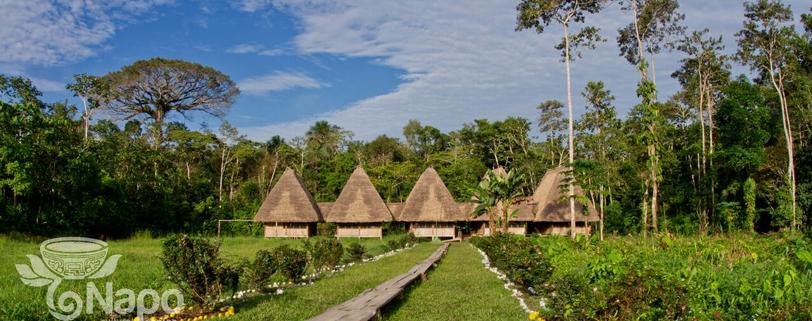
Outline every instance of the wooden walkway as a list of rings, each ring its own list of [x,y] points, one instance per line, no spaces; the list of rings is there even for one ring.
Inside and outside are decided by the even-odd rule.
[[[367,321],[372,319],[379,314],[380,309],[399,295],[411,284],[415,282],[418,278],[425,281],[427,271],[444,255],[448,248],[449,244],[445,242],[428,258],[415,266],[407,272],[392,278],[371,289],[367,289],[355,297],[345,302],[332,307],[319,315],[308,320],[312,321]]]

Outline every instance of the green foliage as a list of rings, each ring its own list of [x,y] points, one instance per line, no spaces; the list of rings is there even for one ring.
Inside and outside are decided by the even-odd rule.
[[[324,238],[319,237],[313,241],[305,239],[303,247],[308,254],[310,259],[311,265],[316,271],[320,271],[332,268],[339,264],[344,253],[344,246],[335,238],[330,237]]]
[[[503,168],[498,168],[487,172],[485,177],[480,183],[474,194],[474,198],[480,203],[475,210],[476,214],[487,213],[489,217],[490,227],[493,232],[496,226],[500,226],[503,232],[507,232],[510,221],[515,214],[516,210],[511,208],[517,198],[521,196],[522,190],[523,177],[512,170],[505,172]]]
[[[393,251],[417,244],[420,241],[411,233],[392,239],[388,240],[386,245],[389,251]]]
[[[544,260],[552,263],[544,283],[548,286],[539,294],[546,303],[541,311],[545,318],[560,320],[607,319],[659,320],[664,319],[721,319],[728,320],[755,319],[781,320],[786,319],[806,319],[812,317],[812,286],[812,259],[808,242],[793,235],[753,236],[748,233],[712,238],[663,236],[659,239],[613,238],[601,243],[577,242],[561,237],[546,236],[533,238],[530,242],[545,250]],[[488,254],[494,264],[503,271],[520,268],[521,262],[514,262],[504,252],[528,242],[525,238],[501,236],[502,247],[494,247],[495,240],[479,239],[473,242]],[[515,274],[508,274],[513,279]]]
[[[205,239],[190,237],[186,235],[175,235],[168,238],[163,242],[161,258],[165,272],[171,281],[177,285],[186,295],[200,305],[212,305],[216,303],[221,291],[228,288],[236,289],[241,268],[237,266],[230,266],[224,263],[220,257],[219,244],[212,243]]]
[[[269,250],[259,250],[256,254],[254,261],[246,268],[246,278],[248,281],[248,285],[253,289],[262,288],[267,283],[277,270],[277,261],[275,256]]]
[[[321,223],[317,223],[317,235],[319,236],[330,237],[334,237],[336,232],[337,228],[336,224],[331,222],[325,222]]]
[[[744,217],[742,219],[742,226],[747,230],[751,232],[754,231],[754,225],[756,217],[756,182],[752,178],[748,178],[743,185],[743,197],[745,205]]]
[[[498,233],[491,237],[482,237],[474,238],[472,242],[486,253],[490,260],[492,265],[504,273],[514,282],[527,288],[533,288],[532,292],[547,290],[545,285],[552,272],[552,266],[549,260],[546,259],[541,247],[533,243],[530,239],[506,233]]]
[[[349,256],[349,260],[352,262],[358,262],[368,257],[367,249],[362,244],[358,243],[352,243],[347,247],[347,252]]]
[[[276,266],[279,272],[283,276],[290,282],[298,282],[305,273],[308,262],[307,252],[302,250],[295,249],[288,245],[284,244],[275,248],[272,252]]]

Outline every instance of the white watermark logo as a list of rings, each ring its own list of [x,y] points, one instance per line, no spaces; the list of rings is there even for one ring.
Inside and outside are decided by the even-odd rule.
[[[108,246],[106,242],[96,239],[77,237],[64,237],[46,240],[40,244],[41,257],[29,254],[30,266],[25,264],[16,264],[16,268],[24,284],[34,287],[48,286],[46,301],[50,314],[60,320],[66,321],[75,319],[84,311],[89,314],[94,311],[94,302],[97,302],[102,310],[109,315],[113,313],[125,315],[135,312],[139,317],[157,312],[161,308],[165,314],[173,311],[169,304],[169,298],[175,295],[177,308],[183,306],[183,296],[179,290],[171,289],[159,294],[156,290],[146,289],[139,292],[137,297],[135,291],[125,288],[114,291],[112,282],[105,282],[104,293],[100,291],[94,282],[87,282],[85,300],[78,292],[66,291],[57,296],[57,291],[63,280],[73,280],[96,279],[107,277],[115,271],[121,255],[113,255],[108,258]]]

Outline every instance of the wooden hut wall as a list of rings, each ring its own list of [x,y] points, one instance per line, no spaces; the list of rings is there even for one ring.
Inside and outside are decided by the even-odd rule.
[[[454,238],[456,231],[456,224],[452,222],[416,222],[410,224],[410,232],[414,234],[417,237],[443,237]]]
[[[510,222],[508,229],[509,233],[520,235],[527,235],[527,222]],[[489,222],[483,222],[480,226],[477,232],[478,235],[486,236],[490,236]],[[496,228],[499,229],[499,227]]]
[[[313,224],[303,223],[266,223],[264,226],[264,236],[267,238],[275,237],[286,238],[284,237],[294,238],[307,237],[311,236],[313,228],[312,227]]]
[[[372,238],[380,238],[383,236],[382,227],[380,224],[372,223],[337,223],[336,237],[349,237]]]
[[[570,235],[570,222],[538,222],[533,224],[533,230],[537,233],[547,235]],[[576,234],[587,234],[591,232],[591,226],[584,226],[583,222],[576,222]]]

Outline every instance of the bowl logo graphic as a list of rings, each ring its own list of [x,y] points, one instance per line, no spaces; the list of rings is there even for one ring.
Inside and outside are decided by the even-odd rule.
[[[30,266],[25,264],[16,264],[17,270],[25,284],[36,287],[59,283],[64,280],[96,279],[111,275],[115,270],[121,255],[113,255],[108,260],[108,246],[106,242],[96,239],[80,237],[63,237],[44,241],[40,245],[41,258],[35,255],[26,255],[30,261]]]
[[[47,240],[41,243],[40,250],[43,261],[50,270],[65,279],[74,280],[83,279],[98,271],[102,266],[108,254],[108,247],[106,242],[94,239],[77,237],[65,237]]]
[[[160,296],[155,289],[143,289],[135,297],[135,291],[125,288],[114,292],[112,280],[108,280],[103,288],[104,293],[97,287],[94,281],[87,281],[85,285],[86,292],[82,293],[60,286],[66,280],[98,279],[109,276],[115,271],[121,255],[113,255],[108,258],[108,244],[102,240],[80,237],[63,237],[44,241],[40,245],[40,256],[30,254],[26,256],[31,264],[14,264],[23,284],[33,287],[47,287],[45,302],[51,315],[58,320],[69,321],[76,319],[84,312],[91,314],[97,303],[108,316],[114,312],[119,315],[126,315],[136,312],[138,318],[154,313],[161,307],[166,315],[183,306],[183,295],[178,289],[165,290]],[[174,309],[169,306],[169,296],[176,296],[177,304]],[[113,294],[124,296],[114,301]],[[75,287],[76,280],[67,284]],[[155,301],[145,299],[153,297]]]

